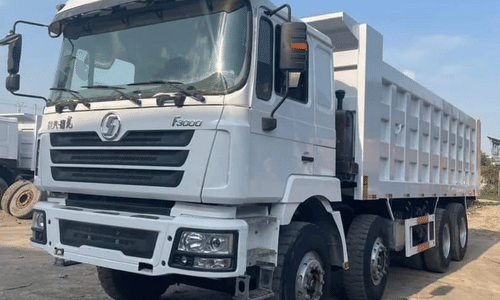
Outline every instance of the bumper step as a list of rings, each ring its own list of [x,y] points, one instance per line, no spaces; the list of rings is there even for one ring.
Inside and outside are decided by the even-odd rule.
[[[261,289],[256,289],[248,292],[248,297],[246,297],[241,294],[237,295],[233,297],[233,300],[263,300],[271,298],[274,294],[271,290],[260,288]]]

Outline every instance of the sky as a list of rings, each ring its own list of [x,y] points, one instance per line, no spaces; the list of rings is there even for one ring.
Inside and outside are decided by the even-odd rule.
[[[487,136],[500,138],[500,40],[500,1],[496,0],[422,0],[392,1],[355,0],[341,1],[319,0],[290,0],[286,2],[282,0],[274,0],[277,5],[288,3],[292,6],[292,14],[298,17],[304,17],[341,11],[345,12],[358,22],[368,24],[384,36],[384,60],[397,69],[411,77],[427,88],[473,117],[482,119],[482,150],[487,153],[492,149]],[[19,25],[16,31],[23,34],[23,49],[21,65],[21,92],[48,96],[48,89],[52,86],[61,40],[48,37],[46,29],[23,25]],[[49,24],[55,13],[55,6],[65,0],[0,0],[0,36],[6,35],[16,20],[20,19]],[[41,111],[44,101],[15,97],[7,92],[3,85],[4,79],[0,78],[0,112],[28,112]],[[7,48],[3,46],[0,50],[0,77],[7,76],[6,65]]]

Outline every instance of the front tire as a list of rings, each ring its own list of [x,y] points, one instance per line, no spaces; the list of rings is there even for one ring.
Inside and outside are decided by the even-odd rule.
[[[323,300],[329,298],[331,271],[330,258],[325,236],[319,227],[313,224],[302,222],[293,222],[289,225],[281,227],[279,242],[278,265],[275,270],[273,280],[273,291],[277,300]]]
[[[149,276],[110,269],[101,267],[97,267],[97,271],[98,277],[105,292],[112,298],[116,300],[157,300],[165,292],[169,285],[168,280],[164,277]]]
[[[381,299],[386,285],[389,268],[389,251],[387,246],[388,238],[384,228],[384,221],[381,217],[374,215],[358,215],[353,221],[348,231],[347,238],[347,243],[348,255],[350,262],[350,268],[344,272],[344,285],[349,299],[354,300],[370,300]]]
[[[435,229],[436,227],[435,237],[436,243],[435,247],[427,250],[423,253],[424,261],[425,266],[428,271],[439,273],[443,273],[447,270],[451,260],[450,250],[451,248],[451,224],[448,210],[438,208],[435,213],[436,217],[436,221]]]

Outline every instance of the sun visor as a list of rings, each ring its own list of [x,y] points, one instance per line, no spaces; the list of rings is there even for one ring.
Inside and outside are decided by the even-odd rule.
[[[62,9],[55,17],[49,27],[49,31],[58,36],[63,33],[68,34],[65,28],[67,24],[73,24],[71,36],[76,37],[83,35],[95,33],[92,27],[101,25],[108,26],[111,19],[121,19],[123,23],[132,22],[130,11],[134,11],[134,17],[140,25],[146,25],[149,23],[155,23],[172,19],[181,19],[208,12],[210,14],[223,11],[230,12],[250,4],[245,0],[228,1],[216,0],[208,1],[202,0],[111,0],[106,1],[97,1]],[[93,17],[104,17],[97,20]],[[139,24],[129,24],[133,27]],[[164,13],[167,11],[172,12],[171,14]],[[111,28],[108,30],[117,30]]]
[[[144,6],[144,3],[140,3],[136,0],[110,0],[108,1],[97,1],[67,9],[62,9],[60,13],[57,14],[49,26],[49,31],[53,33],[58,36],[62,33],[63,29],[63,22],[72,19],[101,14],[108,10],[110,14],[114,7],[118,7],[125,4],[131,4],[136,3],[140,6]]]

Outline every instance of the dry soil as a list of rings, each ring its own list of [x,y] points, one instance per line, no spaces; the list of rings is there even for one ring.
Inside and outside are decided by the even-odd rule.
[[[500,206],[480,205],[471,207],[468,212],[469,228],[469,247],[464,260],[460,262],[452,262],[448,271],[443,274],[431,273],[402,266],[392,266],[384,296],[384,300],[423,299],[446,299],[461,300],[472,299],[477,300],[500,299]],[[95,267],[81,264],[65,267],[55,266],[53,258],[48,254],[29,245],[30,227],[32,221],[18,220],[0,211],[0,299],[54,300],[59,299],[109,299],[101,288],[95,273]],[[186,300],[231,300],[229,295],[181,285],[170,287],[161,299]]]

